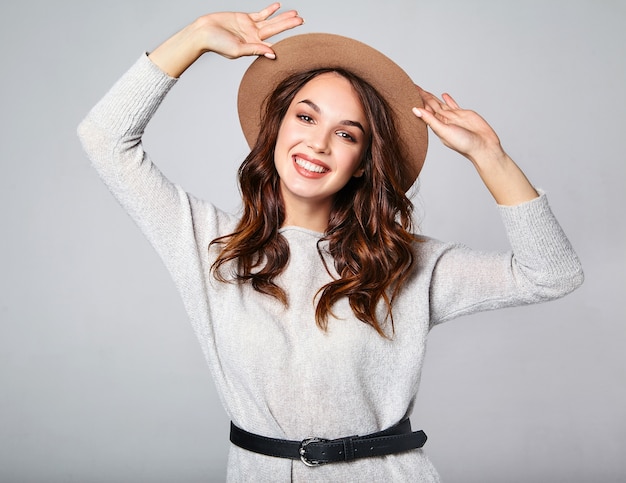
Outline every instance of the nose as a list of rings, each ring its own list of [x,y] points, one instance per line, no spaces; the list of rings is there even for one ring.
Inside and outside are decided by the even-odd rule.
[[[323,154],[328,154],[329,150],[329,144],[328,133],[321,129],[311,130],[309,137],[307,140],[307,146],[315,152]]]

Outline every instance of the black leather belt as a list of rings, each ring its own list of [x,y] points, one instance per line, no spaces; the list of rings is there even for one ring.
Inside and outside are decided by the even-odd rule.
[[[230,441],[234,444],[244,449],[269,456],[294,459],[299,459],[308,466],[316,466],[328,463],[352,460],[362,458],[392,454],[422,447],[428,438],[422,430],[413,432],[408,418],[385,430],[364,436],[352,436],[330,440],[314,437],[298,441],[284,440],[266,437],[250,433],[238,427],[231,422]]]

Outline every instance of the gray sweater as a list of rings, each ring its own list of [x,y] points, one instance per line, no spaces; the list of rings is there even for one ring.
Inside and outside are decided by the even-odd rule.
[[[232,231],[238,218],[220,211],[205,200],[198,200],[165,178],[143,150],[141,139],[148,122],[175,81],[162,72],[144,54],[92,110],[78,129],[86,152],[105,183],[149,239],[167,266],[182,298],[228,416],[241,428],[266,436],[294,440],[315,436],[330,439],[355,434],[365,434],[385,429],[411,413],[419,384],[427,334],[435,324],[479,311],[540,302],[562,297],[580,285],[583,279],[580,263],[549,207],[545,195],[516,207],[498,207],[512,247],[509,253],[498,254],[473,251],[461,245],[425,238],[415,245],[417,265],[394,305],[395,333],[388,340],[354,317],[346,300],[337,304],[326,334],[315,325],[313,295],[331,279],[316,249],[321,234],[297,227],[284,227],[280,232],[289,243],[291,260],[277,282],[288,291],[289,307],[244,285],[220,283],[209,272],[216,253],[208,251],[210,241]],[[228,481],[439,481],[438,474],[422,450],[312,468],[299,462],[255,454],[231,445],[228,466]]]

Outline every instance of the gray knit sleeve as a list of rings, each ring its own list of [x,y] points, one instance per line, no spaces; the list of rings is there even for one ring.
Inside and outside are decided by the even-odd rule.
[[[550,209],[546,196],[542,193],[539,198],[513,207],[499,207],[512,250],[504,254],[488,253],[472,250],[462,245],[442,245],[433,265],[430,292],[431,325],[446,321],[459,316],[481,311],[526,304],[538,303],[562,297],[579,287],[583,281],[583,274],[580,262],[570,243]]]
[[[184,280],[194,273],[201,273],[200,260],[204,255],[197,246],[199,241],[207,245],[211,236],[217,236],[218,227],[217,212],[212,205],[194,198],[176,184],[169,181],[151,160],[143,147],[142,136],[146,127],[168,92],[177,81],[160,70],[146,55],[142,55],[137,61],[117,82],[89,113],[79,126],[78,132],[85,151],[99,175],[119,202],[139,226],[161,257],[179,286],[197,284],[201,280]],[[202,239],[197,235],[197,226],[202,227]],[[195,267],[196,270],[181,271],[181,267]]]

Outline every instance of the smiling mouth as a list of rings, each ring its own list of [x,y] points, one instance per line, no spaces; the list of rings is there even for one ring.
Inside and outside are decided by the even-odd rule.
[[[295,162],[298,166],[307,171],[313,173],[321,174],[330,171],[329,169],[316,164],[298,157],[295,157]]]

